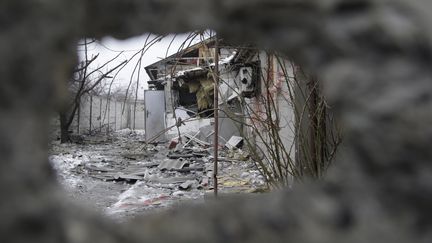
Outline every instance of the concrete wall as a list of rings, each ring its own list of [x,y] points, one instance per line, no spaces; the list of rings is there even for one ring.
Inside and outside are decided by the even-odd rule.
[[[127,101],[125,104],[123,99],[110,99],[103,97],[86,95],[82,97],[80,109],[75,117],[70,129],[73,132],[77,134],[103,133],[115,131],[127,128],[134,130],[145,130],[144,118],[145,114],[143,101],[137,101],[136,106],[136,110],[134,113],[135,101]]]

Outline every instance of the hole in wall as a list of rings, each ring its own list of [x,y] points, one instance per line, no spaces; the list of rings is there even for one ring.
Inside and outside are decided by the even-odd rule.
[[[68,95],[64,106],[52,119],[52,142],[50,159],[68,195],[105,214],[118,218],[133,217],[145,212],[169,208],[184,202],[204,203],[204,198],[214,190],[212,159],[214,151],[215,124],[217,120],[220,179],[219,190],[225,193],[246,193],[267,191],[271,188],[291,186],[295,177],[305,176],[319,178],[325,176],[325,170],[332,161],[332,153],[339,142],[338,130],[329,118],[318,120],[317,110],[327,115],[332,113],[323,110],[325,102],[317,87],[316,80],[307,75],[291,60],[282,54],[260,49],[250,44],[233,44],[217,36],[214,31],[208,30],[182,34],[161,36],[148,34],[122,41],[107,37],[100,40],[82,38],[77,45],[78,61],[71,78],[67,81]],[[218,102],[215,108],[214,86],[218,81]],[[310,80],[315,80],[315,86],[311,84]],[[218,115],[213,112],[217,107]]]

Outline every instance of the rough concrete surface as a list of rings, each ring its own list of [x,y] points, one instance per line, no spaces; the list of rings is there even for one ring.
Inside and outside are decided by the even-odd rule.
[[[432,137],[431,18],[432,3],[427,0],[225,0],[218,1],[204,0],[95,0],[91,1],[43,0],[2,0],[0,4],[0,136],[0,154],[2,161],[0,168],[0,242],[12,242],[216,242],[431,242],[432,168]],[[48,117],[64,93],[63,81],[69,77],[76,60],[75,41],[83,35],[98,37],[109,35],[124,38],[147,32],[163,33],[188,31],[199,28],[213,28],[229,41],[254,42],[263,47],[281,51],[293,58],[309,71],[318,75],[344,127],[345,135],[344,153],[339,155],[338,161],[327,179],[318,183],[297,187],[294,192],[276,192],[268,195],[225,199],[204,206],[184,209],[142,218],[134,222],[117,225],[67,203],[55,180],[47,159]]]

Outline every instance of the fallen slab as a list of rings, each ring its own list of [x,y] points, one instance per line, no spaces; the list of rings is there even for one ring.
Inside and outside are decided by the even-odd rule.
[[[187,164],[188,164],[188,162],[183,160],[164,160],[163,163],[162,161],[158,167],[158,169],[162,170],[166,170],[181,169]]]
[[[176,184],[183,183],[189,180],[196,180],[197,178],[197,176],[189,176],[187,177],[179,177],[161,178],[152,178],[148,180],[149,182],[161,184]]]
[[[192,189],[192,186],[197,183],[196,182],[195,180],[189,180],[185,182],[180,185],[179,184],[179,189],[182,190],[188,190]]]
[[[144,178],[140,176],[130,175],[128,174],[118,173],[112,177],[115,179],[113,180],[120,181],[135,182],[139,180],[143,180]]]
[[[188,158],[192,158],[196,156],[192,154],[180,154],[174,153],[172,154],[168,154],[168,158],[173,159]]]
[[[241,148],[243,144],[243,138],[238,136],[233,136],[226,142],[225,146],[230,149],[239,148]]]
[[[105,172],[111,172],[115,171],[115,169],[104,167],[98,167],[93,165],[85,164],[84,167],[88,170],[94,171]]]
[[[195,171],[204,171],[204,167],[184,167],[186,168],[176,169],[171,169],[170,171],[180,172],[185,173]]]

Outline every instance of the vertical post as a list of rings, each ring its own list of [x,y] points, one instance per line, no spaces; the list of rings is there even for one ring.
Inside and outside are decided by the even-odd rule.
[[[146,139],[146,110],[145,95],[145,88],[143,91],[143,124],[144,136],[145,134],[144,138]]]
[[[132,117],[131,106],[131,105],[128,101],[127,106],[127,127],[130,129],[132,129],[132,120],[131,115]]]
[[[144,89],[144,124],[145,136],[146,146],[147,144],[147,140],[149,137],[148,138],[147,123],[147,108],[148,108],[147,104],[146,93]]]
[[[80,132],[80,122],[81,114],[80,116],[81,110],[81,98],[79,98],[79,101],[77,113],[77,133],[79,136]]]
[[[114,100],[114,131],[118,130],[117,129],[117,100]]]
[[[110,115],[111,108],[110,110],[111,106],[110,108],[111,105],[110,98],[108,95],[107,100],[108,115],[107,118],[107,134],[109,134],[110,130],[110,116],[111,114]]]
[[[90,95],[90,110],[89,125],[89,134],[91,134],[92,128],[92,119],[93,103],[93,97],[94,96]]]
[[[135,130],[136,129],[135,125],[136,127],[136,109],[137,105],[136,100],[134,104],[133,119],[133,123],[132,125],[133,129],[131,130]]]
[[[123,115],[124,115],[123,113],[125,105],[123,101],[120,106],[121,111],[120,114],[120,129],[122,129],[123,125]]]
[[[102,130],[102,97],[99,97],[99,126],[100,124],[99,131],[101,134]]]
[[[214,80],[214,132],[215,130],[214,137],[214,170],[213,168],[214,194],[216,198],[218,195],[218,178],[217,180],[218,172],[218,155],[219,133],[219,116],[218,112],[219,106],[219,91],[218,93],[219,87],[219,47],[218,36],[216,33],[215,42],[215,57]]]

